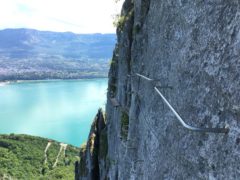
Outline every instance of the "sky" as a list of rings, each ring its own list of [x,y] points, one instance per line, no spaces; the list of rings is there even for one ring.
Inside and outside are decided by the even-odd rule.
[[[44,30],[60,32],[65,32],[67,31],[77,33],[115,33],[115,29],[113,26],[113,16],[120,12],[123,0],[117,3],[113,0],[0,0],[0,29],[13,28],[30,28],[40,30]]]

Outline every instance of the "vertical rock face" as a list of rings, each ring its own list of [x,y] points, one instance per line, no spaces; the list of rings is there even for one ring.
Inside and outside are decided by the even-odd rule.
[[[80,154],[80,162],[76,162],[75,166],[75,179],[89,180],[90,179],[104,179],[105,176],[106,178],[106,169],[107,171],[106,165],[107,159],[106,161],[108,145],[107,138],[106,124],[104,116],[102,110],[100,109],[97,114],[91,128],[88,139],[87,143],[81,147]]]
[[[188,0],[125,0],[122,11],[122,20],[118,25],[118,43],[115,49],[109,76],[108,99],[106,109],[108,149],[105,160],[97,163],[102,167],[99,178],[120,179],[209,179],[238,179],[240,173],[240,95],[240,2],[236,0],[227,1],[221,0],[192,1]],[[155,80],[154,83],[160,84],[160,90],[176,110],[188,124],[198,127],[220,127],[229,126],[230,130],[228,134],[203,133],[190,131],[183,127],[154,90],[153,84],[135,75],[139,73]],[[111,103],[111,99],[117,100],[121,106],[116,107]]]

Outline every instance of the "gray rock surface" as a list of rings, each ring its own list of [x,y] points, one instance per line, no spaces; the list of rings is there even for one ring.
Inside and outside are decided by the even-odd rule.
[[[105,178],[113,180],[118,179],[124,180],[131,179],[157,180],[166,179],[239,179],[240,175],[240,54],[240,1],[236,0],[227,1],[223,0],[150,0],[137,0],[133,2],[126,0],[123,6],[122,16],[126,16],[124,23],[117,29],[118,41],[113,57],[113,62],[109,74],[108,100],[106,108],[108,141],[108,167],[104,170],[106,174]],[[161,86],[173,87],[159,89],[188,124],[198,127],[220,127],[229,126],[230,130],[228,134],[201,133],[190,131],[184,128],[154,90],[151,83],[134,75],[140,73],[158,81]],[[122,106],[114,107],[111,103],[110,98],[115,97]]]
[[[106,176],[107,170],[106,168],[108,144],[105,118],[101,109],[100,108],[92,124],[87,143],[83,145],[82,146],[80,150],[80,161],[75,163],[75,179],[89,180],[90,179],[104,179],[107,175]]]

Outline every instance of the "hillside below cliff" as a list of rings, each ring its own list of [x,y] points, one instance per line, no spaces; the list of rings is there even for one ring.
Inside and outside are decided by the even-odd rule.
[[[69,180],[74,178],[74,166],[75,162],[79,159],[77,156],[79,149],[70,145],[65,144],[57,142],[52,140],[39,137],[32,136],[26,135],[19,135],[12,134],[8,135],[0,135],[0,180],[13,180],[17,179],[32,180],[48,180],[60,179]]]
[[[106,125],[103,129],[96,125],[102,121],[103,115],[98,115],[94,123],[86,146],[80,153],[81,160],[76,167],[76,179],[109,179],[113,180],[144,179],[158,180],[165,179],[238,179],[240,175],[240,158],[239,154],[240,146],[240,80],[240,2],[236,0],[231,1],[213,0],[200,1],[172,0],[126,0],[123,6],[117,29],[118,41],[115,48],[109,73],[109,80],[105,120]]]

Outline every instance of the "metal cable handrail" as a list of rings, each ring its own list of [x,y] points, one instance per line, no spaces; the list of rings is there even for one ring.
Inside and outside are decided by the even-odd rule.
[[[182,125],[186,128],[193,131],[201,132],[218,133],[227,133],[229,132],[229,128],[200,128],[191,126],[186,123],[185,122],[181,117],[175,110],[163,95],[158,88],[154,85],[154,88],[156,92],[157,92],[164,102],[169,108],[173,113]],[[151,81],[155,81],[154,80],[138,73],[136,73],[136,75],[144,79],[153,82]]]
[[[141,77],[146,80],[151,81],[153,81],[153,79],[151,79],[138,73],[135,74],[140,77]]]

